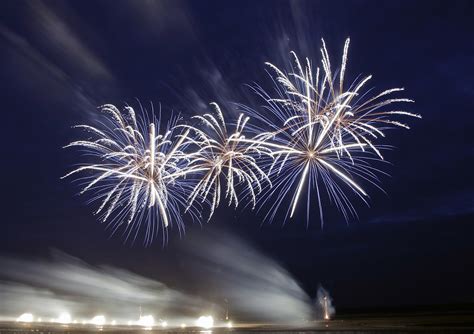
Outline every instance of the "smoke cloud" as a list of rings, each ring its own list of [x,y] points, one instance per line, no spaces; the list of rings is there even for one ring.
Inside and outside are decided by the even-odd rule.
[[[211,287],[215,298],[228,301],[229,312],[247,321],[261,321],[275,323],[300,323],[311,319],[314,313],[311,299],[295,280],[290,273],[274,261],[252,247],[245,241],[231,234],[220,232],[206,231],[206,235],[189,237],[190,242],[186,244],[189,262],[188,267],[193,269],[198,280],[204,282]]]
[[[180,259],[180,274],[192,279],[173,281],[173,288],[168,284],[142,276],[124,269],[108,266],[93,266],[81,260],[55,250],[49,260],[40,260],[0,257],[1,272],[0,277],[0,313],[4,320],[14,320],[22,313],[32,313],[35,317],[50,321],[65,312],[78,321],[90,319],[96,315],[104,315],[108,323],[113,320],[122,324],[140,319],[139,309],[146,315],[152,315],[156,321],[165,320],[170,326],[193,322],[200,316],[208,314],[213,316],[217,324],[230,320],[240,323],[246,322],[300,324],[312,319],[314,315],[314,303],[288,271],[241,239],[228,233],[207,231],[204,235],[187,236],[186,242],[180,243],[176,252]],[[171,271],[175,269],[172,265],[166,269]]]
[[[107,266],[94,267],[78,259],[59,252],[54,252],[52,260],[48,261],[27,260],[1,257],[0,264],[4,281],[0,283],[0,314],[10,320],[25,312],[32,313],[44,319],[56,318],[61,313],[66,312],[82,319],[88,319],[97,314],[105,314],[109,319],[138,320],[140,306],[146,312],[153,312],[156,318],[175,313],[179,313],[180,317],[190,316],[198,313],[206,302],[195,297],[170,288],[161,282],[149,279],[126,270]]]

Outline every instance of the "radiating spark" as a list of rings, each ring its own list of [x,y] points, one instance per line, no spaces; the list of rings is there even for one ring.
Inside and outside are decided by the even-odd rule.
[[[350,40],[347,38],[344,48],[338,84],[334,78],[328,53],[324,41],[321,48],[322,60],[322,71],[318,67],[315,72],[308,57],[303,64],[294,52],[290,52],[295,62],[288,74],[271,63],[266,63],[275,74],[273,78],[277,97],[273,97],[258,86],[254,87],[255,92],[266,102],[265,110],[270,113],[258,112],[241,104],[242,109],[261,122],[262,126],[252,128],[257,134],[262,146],[271,149],[272,159],[267,159],[266,164],[273,187],[267,187],[261,200],[262,204],[271,203],[266,219],[273,220],[278,209],[287,197],[291,199],[285,220],[293,217],[302,197],[306,194],[307,210],[307,221],[314,202],[319,208],[320,218],[323,226],[323,198],[328,198],[348,220],[348,214],[357,215],[346,189],[351,189],[366,203],[368,195],[359,182],[366,181],[379,187],[377,174],[381,171],[372,166],[371,162],[383,158],[382,154],[373,141],[384,136],[384,131],[390,126],[409,128],[404,124],[390,119],[391,116],[401,116],[420,117],[419,115],[404,111],[390,110],[392,104],[399,103],[414,102],[405,98],[387,98],[390,94],[401,91],[401,88],[389,89],[373,97],[362,91],[371,76],[355,82],[346,89],[344,81],[347,70],[348,52]],[[246,140],[253,145],[259,140]],[[372,152],[379,158],[372,157]]]
[[[263,182],[271,183],[268,177],[259,166],[257,160],[261,155],[268,154],[269,150],[262,146],[260,142],[248,142],[245,138],[244,130],[249,118],[241,114],[238,119],[233,131],[229,131],[220,107],[215,103],[211,103],[215,110],[215,115],[210,113],[194,117],[204,125],[205,129],[200,127],[182,126],[196,134],[195,144],[199,147],[197,151],[189,154],[190,162],[190,171],[199,171],[202,175],[198,183],[190,194],[188,206],[192,206],[199,198],[204,201],[210,198],[210,209],[209,220],[219,205],[225,188],[224,197],[228,199],[228,205],[237,207],[239,203],[239,185],[244,189],[243,193],[249,194],[251,202],[255,205],[257,196],[261,191]]]
[[[133,108],[126,106],[122,112],[111,104],[100,106],[99,110],[108,116],[107,120],[98,128],[86,125],[77,126],[91,135],[88,139],[71,142],[67,147],[79,147],[94,158],[93,162],[84,164],[63,177],[75,176],[80,173],[85,174],[80,180],[84,184],[81,194],[94,189],[95,195],[92,201],[100,202],[96,214],[101,214],[101,220],[105,222],[110,220],[113,233],[122,227],[125,239],[132,237],[134,241],[142,228],[145,232],[145,243],[150,243],[161,229],[165,239],[168,225],[175,224],[181,233],[184,227],[180,207],[186,207],[186,198],[191,182],[185,177],[188,161],[183,150],[189,143],[189,130],[176,134],[176,119],[172,119],[166,126],[162,126],[160,118],[153,117],[149,122],[144,110],[137,116]]]
[[[371,141],[385,136],[384,131],[392,127],[400,127],[410,129],[407,125],[391,119],[392,116],[405,116],[421,118],[419,114],[401,110],[391,110],[393,104],[400,103],[410,103],[415,101],[405,98],[391,98],[392,93],[403,92],[404,88],[394,88],[385,90],[372,97],[366,92],[362,91],[372,77],[371,75],[364,77],[360,80],[353,82],[346,90],[344,81],[347,63],[350,38],[345,41],[338,86],[335,82],[331,68],[328,52],[323,39],[321,51],[323,70],[325,74],[322,85],[318,87],[319,73],[319,67],[316,71],[316,81],[313,80],[311,62],[307,59],[305,68],[301,67],[299,59],[293,51],[292,55],[295,59],[296,67],[292,72],[285,74],[279,70],[277,81],[286,83],[288,97],[282,99],[282,103],[290,105],[302,114],[307,110],[309,122],[303,123],[302,127],[309,127],[309,131],[313,131],[312,118],[317,122],[327,122],[332,123],[326,129],[334,146],[340,146],[338,154],[350,154],[343,148],[346,141],[361,143],[365,143],[383,160],[382,154]],[[320,141],[325,137],[326,133],[322,132],[317,140]]]

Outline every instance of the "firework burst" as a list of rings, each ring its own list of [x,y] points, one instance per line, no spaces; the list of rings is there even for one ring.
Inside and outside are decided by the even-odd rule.
[[[285,220],[292,217],[304,193],[306,193],[307,217],[308,222],[311,204],[316,200],[323,225],[323,191],[345,218],[356,213],[346,189],[353,190],[366,204],[368,195],[358,181],[363,180],[378,186],[379,180],[377,174],[384,173],[370,165],[373,160],[384,159],[379,148],[372,141],[385,135],[383,131],[390,127],[409,127],[404,124],[390,119],[391,116],[401,115],[415,117],[421,116],[404,111],[389,109],[393,104],[414,101],[404,98],[387,98],[393,93],[404,90],[400,88],[389,89],[371,98],[367,92],[362,92],[371,75],[355,82],[346,89],[344,83],[349,43],[347,38],[345,45],[338,80],[334,79],[327,48],[322,40],[322,69],[313,70],[310,60],[306,58],[303,66],[295,52],[290,52],[295,62],[288,74],[271,63],[266,63],[277,76],[272,76],[277,97],[272,97],[259,86],[254,87],[256,93],[265,100],[267,113],[262,114],[244,106],[244,110],[260,120],[270,131],[254,128],[265,141],[261,144],[272,149],[273,159],[267,161],[269,175],[272,179],[273,187],[268,189],[262,199],[262,205],[275,197],[266,218],[273,220],[278,209],[286,198],[290,197],[290,205],[287,211]]]
[[[345,142],[364,143],[383,160],[382,154],[372,142],[372,141],[385,136],[384,131],[391,128],[398,127],[409,129],[407,124],[391,119],[395,116],[404,116],[421,118],[421,116],[392,106],[402,103],[411,103],[415,101],[406,98],[392,97],[393,93],[402,92],[405,88],[393,88],[385,90],[373,96],[369,94],[371,90],[363,91],[372,78],[370,75],[354,81],[346,90],[345,78],[350,40],[349,37],[345,42],[339,75],[333,73],[329,56],[324,40],[320,50],[322,58],[322,75],[319,66],[314,72],[310,60],[306,58],[303,66],[295,52],[290,52],[295,61],[290,73],[286,74],[271,63],[265,63],[277,73],[276,82],[282,87],[283,91],[279,90],[282,97],[272,100],[294,109],[296,119],[301,121],[301,127],[314,127],[314,125],[322,125],[329,124],[327,128],[329,138],[333,146],[339,146],[338,154],[350,154],[344,147]],[[322,140],[325,136],[321,136],[318,140]],[[360,145],[363,151],[365,145]],[[308,122],[303,118],[308,118]]]
[[[100,106],[99,110],[107,115],[106,122],[102,123],[100,128],[84,125],[75,126],[89,132],[90,138],[70,143],[67,147],[78,147],[84,149],[86,154],[94,158],[95,163],[87,163],[78,167],[62,178],[83,174],[79,179],[83,185],[82,194],[93,190],[95,194],[92,200],[100,203],[95,213],[100,215],[103,222],[109,221],[114,234],[120,227],[124,227],[125,240],[132,236],[135,241],[139,230],[145,229],[145,243],[151,242],[160,229],[165,237],[168,225],[175,224],[180,232],[184,229],[180,208],[186,206],[186,195],[193,183],[184,177],[187,173],[188,160],[183,150],[189,143],[188,136],[189,130],[176,134],[176,119],[172,119],[164,128],[164,132],[160,134],[161,123],[159,117],[149,121],[143,112],[138,118],[133,108],[126,106],[122,112],[111,104]]]
[[[249,119],[240,113],[233,131],[229,131],[220,107],[215,103],[211,103],[215,110],[215,115],[208,113],[201,116],[194,116],[204,127],[203,131],[197,127],[183,125],[188,131],[192,131],[196,136],[194,143],[198,146],[198,150],[189,154],[190,164],[190,170],[203,172],[200,179],[188,198],[188,206],[192,206],[196,200],[205,201],[209,199],[210,205],[209,220],[213,215],[215,208],[219,206],[222,194],[225,188],[224,197],[228,199],[228,205],[238,207],[240,198],[238,187],[242,188],[243,197],[249,196],[251,202],[255,205],[257,196],[261,191],[263,182],[270,184],[269,178],[256,162],[258,158],[270,152],[268,148],[262,146],[260,142],[248,142],[243,132]]]

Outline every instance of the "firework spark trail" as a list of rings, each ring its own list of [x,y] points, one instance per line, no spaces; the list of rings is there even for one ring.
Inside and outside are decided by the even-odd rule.
[[[216,103],[211,103],[215,110],[215,115],[210,113],[193,117],[198,120],[205,126],[204,130],[188,125],[181,125],[196,135],[195,143],[198,147],[198,151],[188,154],[190,161],[189,165],[191,170],[203,172],[200,180],[189,196],[188,206],[192,206],[196,200],[206,201],[210,197],[210,207],[209,220],[220,203],[223,188],[225,188],[224,198],[228,198],[228,205],[239,206],[239,197],[249,197],[255,207],[257,195],[261,192],[263,182],[271,183],[266,173],[259,166],[257,161],[260,156],[271,153],[269,149],[262,146],[260,141],[250,143],[245,140],[244,130],[249,119],[241,113],[232,133],[228,129],[222,111]],[[243,188],[243,196],[238,196],[239,187]]]
[[[366,203],[367,193],[355,179],[358,178],[378,186],[378,173],[384,173],[369,164],[375,160],[368,148],[377,155],[379,159],[383,159],[382,152],[370,141],[385,136],[383,131],[392,126],[410,128],[406,125],[389,118],[395,115],[408,116],[420,118],[422,116],[405,111],[389,110],[383,108],[401,102],[414,102],[405,98],[387,98],[390,94],[404,90],[400,88],[389,89],[373,97],[368,97],[368,93],[360,93],[372,76],[353,83],[345,92],[344,87],[344,78],[346,73],[348,49],[350,40],[347,38],[344,48],[338,84],[334,78],[327,50],[323,39],[321,48],[322,60],[322,70],[318,67],[315,72],[308,57],[303,66],[295,52],[290,52],[295,62],[288,74],[271,63],[266,63],[275,75],[270,74],[275,86],[276,98],[267,93],[258,85],[252,88],[266,102],[264,109],[270,113],[263,114],[240,104],[244,111],[258,119],[265,126],[252,128],[260,138],[266,138],[262,145],[272,149],[273,159],[266,161],[273,187],[267,188],[260,203],[264,204],[274,197],[278,197],[270,206],[269,212],[266,216],[270,221],[274,219],[277,211],[287,196],[291,198],[290,206],[286,214],[285,220],[293,216],[305,189],[307,197],[307,221],[312,201],[311,192],[316,192],[316,200],[320,213],[321,225],[323,225],[323,213],[322,194],[323,190],[347,220],[349,214],[357,214],[343,186],[352,190]]]
[[[92,200],[101,203],[95,214],[101,214],[101,220],[105,222],[111,219],[113,234],[121,227],[125,226],[124,234],[126,240],[133,235],[134,241],[140,229],[145,228],[145,244],[151,243],[161,227],[164,238],[168,226],[174,222],[181,233],[184,226],[179,207],[186,206],[186,195],[193,183],[182,176],[187,173],[188,160],[184,150],[190,142],[188,130],[176,135],[176,119],[171,120],[165,128],[164,134],[160,134],[161,119],[154,118],[151,122],[142,114],[138,119],[133,108],[126,106],[122,112],[109,103],[98,108],[107,116],[107,123],[102,123],[101,129],[83,124],[76,127],[91,133],[91,138],[70,143],[67,147],[79,147],[85,149],[86,153],[95,157],[99,163],[83,165],[66,174],[63,178],[74,176],[79,173],[87,173],[81,180],[84,184],[81,194],[94,189],[96,194]],[[190,215],[195,216],[193,209]]]

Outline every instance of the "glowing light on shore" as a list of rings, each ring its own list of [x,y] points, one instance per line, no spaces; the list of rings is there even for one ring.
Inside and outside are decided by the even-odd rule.
[[[324,296],[324,318],[325,320],[329,320],[330,319],[328,309],[328,303],[327,296]]]
[[[232,328],[233,326],[232,322],[229,321],[226,326],[228,328]]]
[[[66,324],[72,323],[71,322],[72,319],[70,314],[66,312],[62,312],[56,320],[57,323]]]
[[[206,329],[209,329],[213,327],[214,325],[214,320],[212,316],[207,316],[203,315],[205,316],[200,316],[196,321],[196,326],[199,327]]]
[[[162,327],[165,328],[169,325],[168,324],[166,321],[162,321],[161,324]]]
[[[30,313],[22,313],[16,320],[16,322],[33,322],[34,318],[32,314]]]
[[[186,324],[183,323],[179,326],[184,329],[185,327],[186,329]]]
[[[139,320],[135,324],[143,327],[149,328],[153,327],[155,323],[154,318],[152,315],[143,315],[145,316],[140,316]]]
[[[102,326],[105,325],[106,321],[106,320],[105,316],[101,315],[95,315],[89,322],[90,324],[98,326]]]

